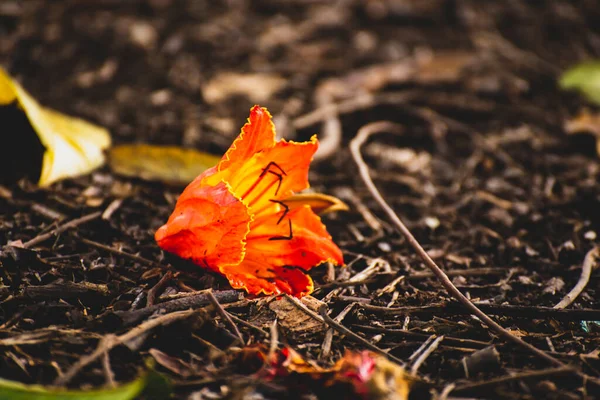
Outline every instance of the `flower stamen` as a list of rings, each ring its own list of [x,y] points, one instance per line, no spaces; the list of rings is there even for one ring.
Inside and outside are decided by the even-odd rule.
[[[288,218],[289,230],[289,235],[287,236],[277,236],[269,238],[268,240],[272,241],[281,240],[289,240],[293,239],[292,223],[290,218]]]
[[[283,169],[275,162],[271,161],[267,165],[262,171],[258,178],[242,196],[241,195],[242,199],[246,199],[248,195],[254,191],[258,186],[265,176],[269,173],[275,176],[277,180],[271,182],[257,195],[248,203],[249,208],[258,200],[263,197],[268,190],[276,183],[278,183],[277,187],[275,191],[275,195],[277,195],[283,181],[283,177],[287,175]],[[273,171],[271,167],[275,167],[280,171]]]
[[[282,215],[279,219],[277,223],[277,225],[279,224],[288,213],[290,210],[288,205],[281,201],[271,199],[270,202],[276,203],[284,207],[284,211]]]

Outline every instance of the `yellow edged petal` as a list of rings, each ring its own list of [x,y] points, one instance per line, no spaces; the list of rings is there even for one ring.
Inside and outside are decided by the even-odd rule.
[[[88,173],[102,165],[105,159],[103,150],[110,146],[111,140],[109,132],[103,128],[80,119],[65,115],[42,106],[0,68],[0,105],[9,104],[16,100],[27,116],[45,149],[39,183],[40,186],[46,186],[58,180]]]

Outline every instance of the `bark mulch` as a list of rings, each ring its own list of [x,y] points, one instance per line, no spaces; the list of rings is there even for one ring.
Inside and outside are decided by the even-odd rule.
[[[29,383],[92,387],[135,379],[153,358],[156,370],[169,376],[178,398],[325,398],[315,384],[298,389],[288,376],[265,381],[253,378],[258,368],[240,349],[262,344],[268,349],[277,333],[279,346],[288,346],[322,366],[330,366],[349,349],[384,349],[391,360],[401,360],[419,376],[410,398],[429,398],[445,391],[452,397],[499,398],[596,398],[600,393],[600,326],[599,276],[596,262],[600,216],[600,167],[593,137],[565,135],[563,124],[589,104],[575,94],[561,92],[555,85],[562,70],[583,60],[600,56],[600,8],[597,1],[359,0],[297,0],[225,1],[180,0],[8,1],[0,3],[0,61],[42,104],[95,122],[110,129],[115,143],[178,144],[221,155],[229,145],[257,99],[239,92],[216,100],[205,91],[223,72],[255,73],[284,79],[284,88],[258,101],[272,112],[281,135],[303,141],[319,131],[323,148],[310,173],[312,189],[343,198],[352,210],[322,217],[348,263],[345,268],[317,267],[310,271],[316,285],[311,318],[289,298],[251,299],[229,287],[226,280],[161,252],[153,238],[155,230],[167,219],[182,188],[114,175],[107,166],[86,177],[67,180],[44,189],[35,187],[36,176],[0,185],[0,376]],[[505,330],[495,330],[453,298],[378,203],[361,178],[348,146],[359,130],[383,128],[360,149],[376,186],[432,260],[446,271],[452,284]],[[22,136],[4,126],[3,159],[17,159],[10,149]],[[560,302],[579,281],[585,266],[592,271],[572,305]],[[538,351],[506,339],[506,330]]]

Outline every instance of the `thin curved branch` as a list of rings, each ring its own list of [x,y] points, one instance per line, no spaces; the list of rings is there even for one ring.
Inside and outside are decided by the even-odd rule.
[[[534,346],[513,335],[480,310],[466,297],[459,291],[446,274],[431,258],[394,211],[387,203],[375,185],[370,175],[368,167],[364,160],[360,151],[361,147],[371,135],[382,132],[397,132],[403,130],[400,125],[387,121],[382,121],[368,124],[359,129],[357,134],[350,144],[350,149],[355,162],[359,169],[360,176],[370,192],[391,220],[398,230],[420,257],[428,268],[434,273],[447,291],[474,315],[478,317],[482,322],[504,339],[526,349],[541,358],[557,366],[566,366],[562,362],[540,350]]]
[[[585,256],[580,277],[577,283],[569,293],[558,303],[552,308],[557,309],[564,309],[574,302],[577,297],[583,292],[589,281],[592,271],[598,264],[597,262],[600,255],[600,247],[594,247]]]

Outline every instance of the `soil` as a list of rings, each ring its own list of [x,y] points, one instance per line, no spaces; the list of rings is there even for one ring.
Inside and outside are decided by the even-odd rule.
[[[328,230],[344,252],[347,267],[332,269],[325,265],[310,270],[316,286],[313,297],[324,302],[333,318],[352,305],[337,321],[360,337],[335,332],[329,349],[322,323],[290,322],[264,299],[247,298],[231,290],[225,279],[163,253],[153,241],[154,231],[167,220],[181,187],[117,176],[107,168],[42,189],[35,186],[35,175],[0,186],[0,277],[1,378],[48,385],[62,381],[70,387],[94,387],[133,380],[152,358],[156,371],[170,378],[176,398],[327,398],[324,385],[300,383],[296,375],[256,379],[261,364],[239,348],[272,344],[272,324],[278,319],[278,342],[323,367],[334,365],[347,349],[364,350],[368,342],[414,367],[416,353],[443,335],[419,368],[410,398],[430,398],[454,383],[457,389],[449,395],[483,398],[594,398],[600,395],[599,271],[595,268],[584,291],[563,311],[551,311],[579,280],[585,256],[597,246],[600,229],[600,165],[593,135],[567,135],[563,125],[585,108],[595,109],[577,94],[560,91],[556,80],[569,65],[600,56],[600,5],[597,1],[359,0],[264,0],[260,1],[146,0],[27,1],[5,0],[0,4],[0,63],[44,105],[108,127],[115,143],[177,144],[221,155],[228,147],[256,101],[270,109],[281,136],[302,140],[319,131],[334,146],[311,168],[311,188],[339,197],[350,205],[350,211],[323,215]],[[449,274],[454,284],[503,327],[576,371],[555,371],[547,361],[501,338],[455,302],[387,218],[361,180],[347,145],[363,125],[384,120],[403,125],[402,135],[387,132],[374,136],[363,149],[374,182],[431,257]],[[111,336],[129,333],[133,327],[191,306],[202,310],[136,337],[64,379],[64,374]],[[252,86],[229,93],[219,77],[229,73],[259,73],[260,95]],[[228,315],[202,293],[172,309],[162,305],[186,293],[211,288]],[[76,218],[92,215],[70,229],[34,240]],[[485,363],[472,364],[490,345]],[[341,145],[335,144],[337,122],[341,123]],[[364,278],[351,286],[347,281],[363,271]],[[213,84],[223,96],[215,98],[207,91]],[[232,324],[238,328],[246,344],[241,347]],[[100,216],[112,203],[114,213]],[[268,300],[290,305],[285,298]],[[472,366],[465,377],[464,363]]]

